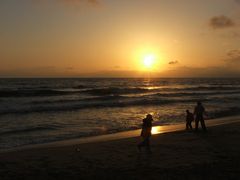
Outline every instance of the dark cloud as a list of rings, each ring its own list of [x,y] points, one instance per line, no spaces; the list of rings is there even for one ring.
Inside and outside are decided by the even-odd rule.
[[[231,50],[228,52],[227,53],[228,58],[224,61],[228,63],[228,65],[231,65],[235,67],[236,68],[240,66],[240,50],[238,49],[233,49],[235,50]]]
[[[115,68],[113,69],[120,69],[121,67],[117,65],[113,67]]]
[[[240,57],[240,50],[236,49],[232,50],[231,49],[228,53],[227,51],[227,55],[232,58]]]
[[[238,67],[240,70],[240,56],[230,59],[225,60],[229,63],[232,63],[230,64],[236,67],[234,68]]]
[[[72,67],[67,67],[66,69],[67,71],[71,71],[75,69]]]
[[[240,38],[240,33],[236,31],[232,32],[229,32],[219,35],[224,38],[236,39]]]
[[[81,3],[87,3],[92,5],[96,5],[99,4],[99,0],[58,0],[56,1],[61,1],[62,2],[74,4]]]
[[[235,0],[235,2],[240,4],[240,0]]]
[[[179,63],[176,59],[175,61],[171,61],[167,64],[171,65],[175,65]]]
[[[214,29],[221,29],[228,28],[236,26],[235,25],[234,21],[230,18],[226,16],[222,15],[223,16],[216,16],[211,18],[209,23],[210,27],[212,27]]]

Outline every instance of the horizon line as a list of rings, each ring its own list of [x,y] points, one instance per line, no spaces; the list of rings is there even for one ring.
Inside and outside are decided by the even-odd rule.
[[[26,76],[18,77],[13,77],[9,76],[11,77],[0,77],[0,79],[162,79],[160,78],[165,79],[215,79],[219,78],[224,79],[238,79],[240,78],[239,76],[235,76],[217,77],[113,77],[97,76],[99,77],[91,76],[87,77],[81,76],[47,76],[34,76],[30,77]]]

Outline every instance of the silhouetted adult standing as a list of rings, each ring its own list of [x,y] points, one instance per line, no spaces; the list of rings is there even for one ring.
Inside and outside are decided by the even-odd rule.
[[[191,129],[192,131],[192,125],[191,124],[193,120],[194,122],[194,117],[193,113],[192,113],[188,110],[186,110],[186,130]]]
[[[143,120],[141,135],[143,139],[144,140],[140,143],[138,145],[139,151],[140,149],[140,152],[142,147],[146,147],[146,148],[150,153],[151,151],[150,144],[150,140],[152,127],[152,123],[153,119],[151,114],[148,114]]]
[[[195,128],[196,132],[198,130],[198,126],[199,122],[200,121],[202,129],[205,131],[207,131],[205,124],[203,114],[204,116],[205,110],[205,109],[200,101],[198,103],[197,101],[197,106],[196,106],[194,111],[195,119]]]

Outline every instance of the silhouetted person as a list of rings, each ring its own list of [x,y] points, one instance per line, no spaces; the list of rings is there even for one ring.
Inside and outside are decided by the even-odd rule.
[[[153,119],[151,114],[148,114],[143,120],[141,135],[143,139],[143,141],[142,142],[138,144],[138,148],[140,152],[142,147],[146,147],[146,149],[150,152],[151,152],[150,145],[150,140],[152,127],[152,123]]]
[[[198,130],[198,126],[199,122],[200,121],[202,129],[205,131],[207,130],[205,125],[204,118],[203,116],[205,112],[205,108],[203,106],[201,102],[197,102],[197,106],[196,106],[194,111],[195,119],[195,128],[196,132]]]
[[[186,130],[191,129],[192,131],[192,125],[191,124],[193,120],[194,122],[194,117],[193,113],[192,113],[188,110],[186,110]]]

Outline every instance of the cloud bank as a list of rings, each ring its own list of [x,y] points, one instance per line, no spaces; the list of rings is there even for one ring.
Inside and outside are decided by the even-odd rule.
[[[235,22],[230,18],[226,16],[222,15],[223,16],[216,16],[211,18],[209,22],[210,27],[214,29],[221,29],[233,27],[235,26]]]

